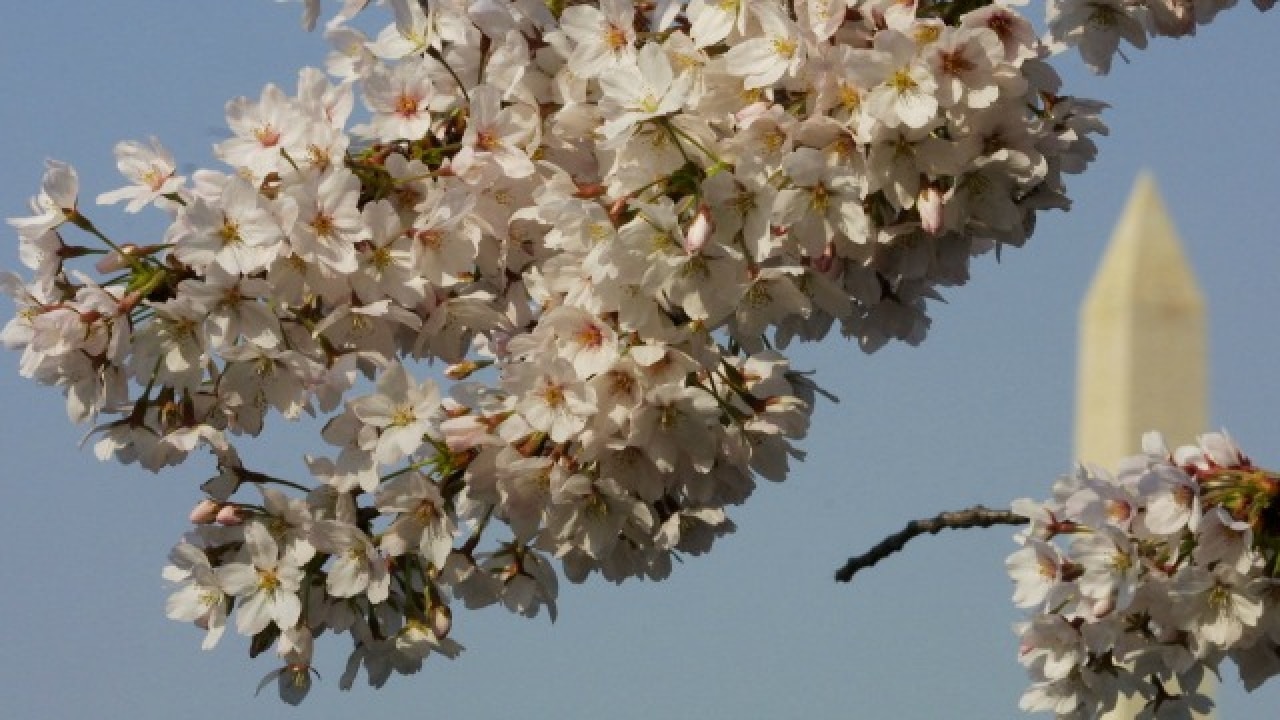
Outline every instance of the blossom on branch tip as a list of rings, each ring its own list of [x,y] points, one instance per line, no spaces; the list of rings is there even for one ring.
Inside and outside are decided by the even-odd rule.
[[[8,218],[7,223],[16,230],[23,239],[38,238],[55,229],[75,215],[78,201],[79,183],[78,175],[73,167],[60,161],[47,160],[45,173],[42,179],[40,194],[30,200],[30,208],[38,214],[29,217],[17,218]]]
[[[149,148],[135,141],[125,141],[117,144],[115,151],[118,167],[122,175],[134,184],[121,189],[101,194],[97,199],[98,204],[107,205],[127,200],[126,212],[135,213],[147,205],[171,194],[176,194],[183,186],[186,179],[176,175],[175,161],[170,153],[161,146],[158,139],[151,138]]]
[[[1005,563],[1015,583],[1014,603],[1034,611],[1029,621],[1018,626],[1023,648],[1020,659],[1033,680],[1020,705],[1027,710],[1052,710],[1062,717],[1075,713],[1090,717],[1111,708],[1120,693],[1138,696],[1159,717],[1193,708],[1204,713],[1208,699],[1191,693],[1169,698],[1163,686],[1176,679],[1182,688],[1198,688],[1203,672],[1215,672],[1224,657],[1231,657],[1252,685],[1280,671],[1274,660],[1274,642],[1265,631],[1280,613],[1275,578],[1277,528],[1272,520],[1280,495],[1276,475],[1254,467],[1224,433],[1209,433],[1170,454],[1156,433],[1143,438],[1144,453],[1124,459],[1115,474],[1085,469],[1057,484],[1054,500],[1042,505],[1021,500],[1014,509],[1032,520],[1032,529],[1019,538],[1023,546]],[[1117,498],[1123,498],[1125,512],[1114,512]],[[1098,682],[1108,672],[1112,680]]]

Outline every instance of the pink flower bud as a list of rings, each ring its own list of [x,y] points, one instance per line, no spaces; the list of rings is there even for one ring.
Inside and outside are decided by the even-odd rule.
[[[737,124],[740,128],[744,128],[748,126],[755,120],[765,115],[771,106],[771,102],[757,101],[743,108],[734,114],[734,118]]]
[[[936,235],[942,229],[944,200],[942,194],[936,187],[926,186],[921,191],[917,200],[917,208],[920,216],[923,229],[931,235]]]
[[[205,525],[212,524],[217,518],[219,514],[221,506],[218,502],[210,499],[202,499],[191,511],[189,517],[190,522],[199,525]]]
[[[631,198],[628,195],[615,200],[610,206],[608,213],[610,220],[616,225],[620,224],[620,220],[626,211]]]
[[[244,518],[239,507],[234,505],[225,505],[218,510],[215,518],[217,523],[226,526],[235,526],[244,523]]]
[[[436,637],[442,639],[448,636],[452,626],[451,611],[449,607],[444,605],[435,605],[430,608],[429,617],[432,631]]]
[[[687,253],[691,255],[699,253],[711,236],[714,230],[714,224],[710,215],[710,207],[704,203],[699,206],[696,216],[686,232],[684,239],[684,247]]]
[[[812,267],[820,274],[826,274],[830,272],[835,262],[835,250],[834,243],[828,242],[824,248],[823,254],[811,260]]]
[[[483,419],[468,415],[447,419],[441,423],[441,430],[445,444],[453,453],[464,452],[480,445],[491,437],[490,429],[485,423]]]
[[[1096,618],[1101,618],[1105,617],[1115,610],[1115,597],[1109,596],[1105,598],[1094,600],[1091,610]]]
[[[135,254],[137,250],[136,246],[132,244],[126,244],[120,247],[121,252],[117,252],[113,251],[102,257],[95,265],[95,269],[100,273],[106,274],[120,271],[128,267],[129,263],[121,253],[131,256]]]

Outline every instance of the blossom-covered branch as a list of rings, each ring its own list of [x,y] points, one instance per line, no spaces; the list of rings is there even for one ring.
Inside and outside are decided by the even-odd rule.
[[[1213,703],[1193,690],[1227,658],[1235,663],[1247,689],[1253,690],[1280,670],[1280,475],[1255,466],[1224,433],[1202,435],[1198,444],[1170,452],[1157,432],[1143,437],[1144,452],[1123,460],[1113,472],[1086,465],[1056,483],[1050,501],[1018,500],[1013,509],[1031,523],[1017,538],[1021,548],[1005,562],[1015,584],[1014,603],[1034,613],[1017,627],[1021,640],[1020,659],[1033,678],[1020,706],[1027,711],[1051,711],[1061,718],[1095,718],[1111,709],[1121,695],[1141,697],[1154,717],[1184,717],[1192,710],[1204,713]]]
[[[115,156],[127,185],[98,195],[98,202],[167,213],[169,228],[150,242],[122,243],[80,206],[80,179],[72,166],[51,160],[30,216],[11,219],[30,278],[0,277],[18,309],[0,339],[22,353],[21,374],[63,390],[72,420],[92,424],[95,454],[159,471],[207,449],[218,468],[189,513],[195,528],[173,551],[164,576],[178,584],[167,614],[201,627],[211,648],[232,621],[256,655],[273,646],[284,665],[268,677],[292,703],[310,689],[313,640],[327,630],[354,639],[342,687],[362,672],[373,686],[418,670],[429,655],[457,656],[453,609],[500,604],[521,615],[555,614],[560,572],[571,581],[666,577],[675,558],[702,553],[733,527],[727,511],[750,497],[759,479],[785,480],[821,390],[783,354],[792,342],[822,340],[835,328],[870,352],[895,339],[917,344],[930,328],[929,302],[968,279],[970,258],[1027,241],[1042,210],[1069,207],[1064,179],[1092,161],[1103,103],[1069,96],[1047,60],[1056,46],[1008,4],[745,0],[738,2],[388,2],[394,18],[373,38],[348,22],[370,3],[348,0],[324,31],[334,48],[323,69],[302,69],[295,90],[274,86],[226,105],[231,136],[214,148],[225,167],[178,176],[176,161],[158,140],[119,143]],[[306,478],[244,466],[239,444],[304,415],[323,418],[327,454],[306,456]],[[1123,25],[1089,22],[1079,38],[1060,17],[1055,32],[1084,49]],[[317,23],[321,3],[307,0],[305,23]]]

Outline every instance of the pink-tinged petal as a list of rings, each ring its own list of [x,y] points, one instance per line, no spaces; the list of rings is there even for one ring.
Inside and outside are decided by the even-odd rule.
[[[189,515],[189,519],[193,524],[204,525],[213,523],[218,515],[221,508],[221,505],[215,501],[208,499],[203,499],[192,509]]]
[[[944,200],[941,191],[932,186],[927,186],[921,190],[917,202],[917,208],[920,215],[922,228],[931,235],[937,235],[942,228]]]
[[[219,524],[225,526],[236,526],[242,524],[244,520],[241,512],[237,506],[233,505],[225,505],[218,508],[213,519]]]

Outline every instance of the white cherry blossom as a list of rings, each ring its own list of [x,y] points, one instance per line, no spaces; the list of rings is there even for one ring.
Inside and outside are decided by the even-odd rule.
[[[373,459],[382,464],[393,463],[415,452],[424,443],[424,437],[437,434],[434,425],[439,409],[439,393],[435,384],[428,380],[420,383],[409,377],[404,365],[397,363],[382,374],[375,394],[359,398],[351,403],[352,412],[367,427],[378,431],[376,446],[373,450]]]
[[[7,219],[7,223],[17,231],[22,238],[40,238],[72,217],[76,211],[78,199],[79,185],[78,175],[73,167],[61,161],[47,160],[45,173],[42,179],[40,194],[30,200],[31,209],[37,214],[29,217]]]
[[[125,200],[129,201],[125,208],[126,212],[135,213],[166,195],[175,194],[183,187],[185,179],[176,175],[175,161],[170,153],[160,145],[159,140],[153,137],[148,147],[134,141],[124,141],[116,145],[117,165],[121,173],[134,184],[121,189],[101,194],[97,198],[98,204],[107,205]]]
[[[273,622],[280,629],[292,627],[297,621],[301,612],[301,605],[298,595],[303,574],[299,568],[280,556],[278,546],[265,525],[259,522],[250,522],[244,526],[244,547],[238,560],[221,565],[215,571],[220,583],[227,593],[237,598],[237,630],[243,635],[256,635]]]

